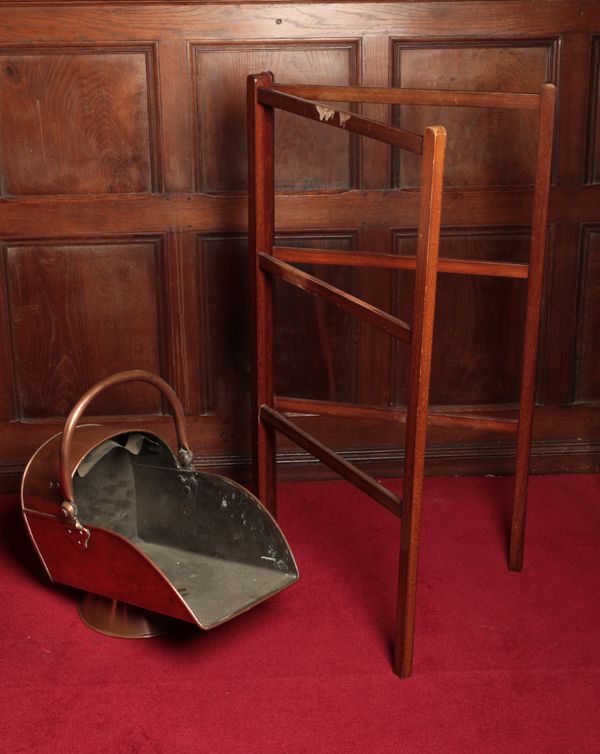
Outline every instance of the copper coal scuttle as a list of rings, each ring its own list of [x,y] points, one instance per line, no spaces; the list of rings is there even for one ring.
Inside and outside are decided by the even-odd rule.
[[[223,477],[193,470],[182,407],[170,386],[158,376],[139,370],[115,374],[95,385],[77,402],[67,419],[63,432],[51,438],[35,452],[24,473],[21,500],[26,525],[50,580],[88,592],[79,609],[84,620],[99,631],[118,636],[143,636],[161,632],[160,615],[191,622],[207,630],[245,611],[296,582],[298,571],[288,544],[274,519],[255,497],[239,485]],[[135,426],[115,433],[111,426],[78,423],[87,406],[106,388],[128,381],[146,381],[161,390],[173,411],[178,443],[177,457],[161,438]]]

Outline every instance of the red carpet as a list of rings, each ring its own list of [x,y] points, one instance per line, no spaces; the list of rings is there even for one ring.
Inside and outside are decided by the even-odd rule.
[[[0,673],[0,745],[5,752],[257,752],[457,752],[598,753],[600,749],[600,475],[532,478],[525,569],[520,575],[506,571],[505,536],[510,479],[442,478],[426,480],[420,571],[414,677],[403,682],[392,674],[390,663],[398,541],[398,520],[343,482],[282,484],[280,520],[302,571],[300,583],[236,620],[205,634],[184,625],[178,634],[147,640],[130,641],[106,638],[85,627],[77,616],[75,592],[45,583],[21,522],[15,497],[0,499],[1,632]]]

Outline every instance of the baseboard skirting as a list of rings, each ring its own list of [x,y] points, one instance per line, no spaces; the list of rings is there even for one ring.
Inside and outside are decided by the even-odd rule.
[[[428,475],[445,474],[455,475],[478,474],[511,474],[515,452],[514,443],[497,443],[493,444],[429,446],[426,454]],[[600,442],[573,441],[542,441],[532,444],[531,461],[531,473],[589,473],[600,470]],[[378,475],[401,476],[405,450],[400,447],[371,447],[336,450],[343,458]],[[282,451],[277,456],[279,478],[292,480],[336,478],[335,474],[325,467],[316,459],[304,451]],[[214,456],[196,459],[195,464],[198,470],[213,471],[246,479],[249,475],[250,459],[248,455]]]
[[[426,475],[508,475],[513,473],[515,449],[514,443],[502,441],[492,443],[432,444],[428,446],[426,456]],[[558,440],[540,439],[532,443],[531,460],[531,473],[536,474],[559,473],[592,473],[600,471],[600,440],[571,438]],[[377,446],[379,447],[337,448],[339,455],[373,475],[393,477],[401,476],[404,457],[404,448],[396,446]],[[278,479],[283,480],[303,480],[337,478],[335,474],[305,451],[287,449],[278,453]],[[248,481],[250,474],[250,454],[230,454],[226,455],[195,455],[194,464],[196,470],[222,474],[242,482]],[[18,491],[25,464],[0,461],[0,492],[9,493]]]

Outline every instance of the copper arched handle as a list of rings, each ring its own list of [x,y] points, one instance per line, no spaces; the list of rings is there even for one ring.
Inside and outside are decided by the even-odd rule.
[[[74,431],[82,415],[90,403],[103,391],[115,385],[132,381],[142,381],[150,383],[159,389],[168,401],[173,411],[179,451],[179,459],[183,466],[191,468],[192,460],[192,455],[189,449],[183,409],[173,389],[160,377],[144,370],[130,370],[111,375],[93,386],[78,400],[67,418],[60,443],[60,457],[59,461],[60,479],[63,495],[63,500],[68,503],[74,503],[73,481],[70,472],[71,467],[70,458],[71,444]]]

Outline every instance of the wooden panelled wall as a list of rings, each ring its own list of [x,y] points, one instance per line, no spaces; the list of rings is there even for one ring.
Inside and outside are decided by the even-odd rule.
[[[185,405],[198,464],[243,477],[248,469],[249,366],[246,255],[245,75],[270,68],[279,81],[535,92],[546,79],[558,83],[559,97],[533,463],[535,471],[593,469],[600,455],[600,7],[598,0],[488,0],[457,2],[225,3],[47,2],[0,2],[0,235],[2,246],[0,296],[0,478],[3,489],[14,488],[28,454],[55,431],[77,397],[96,380],[120,369],[145,368],[161,374],[173,385]],[[411,253],[415,245],[417,172],[413,161],[383,146],[281,115],[277,122],[277,220],[281,241],[296,245]],[[440,122],[450,132],[441,253],[455,257],[520,260],[527,254],[527,215],[534,164],[533,123],[529,113],[364,105],[363,113],[415,129]],[[493,404],[510,413],[517,398],[524,297],[523,281],[442,276],[439,287],[432,393],[433,403],[467,407]],[[407,353],[385,336],[290,289],[280,288],[277,362],[280,393],[366,403],[403,404]],[[370,470],[393,474],[400,469],[402,427],[306,417],[310,430]],[[429,433],[429,471],[495,473],[510,469],[512,448],[504,438],[472,431],[438,430]],[[319,275],[409,320],[411,274],[331,268]],[[93,414],[116,423],[136,414],[140,425],[173,435],[157,393],[132,383],[98,399]],[[282,475],[309,476],[321,473],[300,451],[281,443]]]

